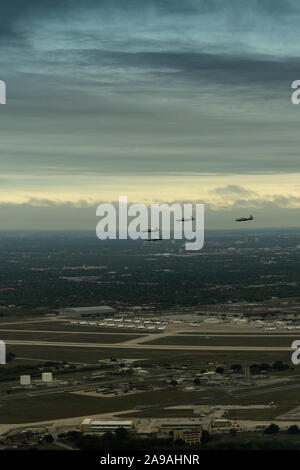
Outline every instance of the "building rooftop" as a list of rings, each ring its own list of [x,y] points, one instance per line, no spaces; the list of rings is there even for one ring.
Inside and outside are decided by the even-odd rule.
[[[104,305],[100,305],[102,306],[96,306],[78,307],[70,307],[62,309],[62,310],[67,311],[72,311],[80,313],[80,312],[84,312],[88,311],[91,312],[96,311],[94,312],[105,311],[114,311],[114,309],[112,307]]]
[[[131,425],[133,421],[129,420],[118,421],[116,420],[96,420],[86,419],[81,423],[83,424],[100,425],[98,426],[110,424],[113,425],[118,425],[121,427],[125,425]]]

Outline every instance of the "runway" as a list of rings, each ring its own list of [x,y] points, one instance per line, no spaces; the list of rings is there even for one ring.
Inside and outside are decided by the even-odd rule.
[[[256,346],[252,347],[246,346],[199,346],[177,345],[156,345],[121,343],[108,344],[104,343],[99,344],[91,343],[59,342],[37,341],[13,340],[7,340],[5,344],[14,345],[33,346],[73,347],[80,348],[78,347],[87,348],[124,349],[147,350],[169,350],[192,351],[282,351],[294,351],[291,347],[275,347]]]

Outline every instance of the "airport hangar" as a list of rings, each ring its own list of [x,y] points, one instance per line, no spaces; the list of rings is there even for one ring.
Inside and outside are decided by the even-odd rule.
[[[103,317],[111,315],[115,313],[115,309],[109,306],[101,305],[102,306],[79,307],[72,307],[60,309],[59,312],[60,316],[75,318],[92,318]]]

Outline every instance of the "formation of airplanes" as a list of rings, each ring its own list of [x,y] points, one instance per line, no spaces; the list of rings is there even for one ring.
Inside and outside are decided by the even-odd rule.
[[[194,216],[186,218],[184,217],[176,220],[179,222],[187,222],[195,220],[195,218]],[[163,238],[162,237],[158,237],[156,238],[150,238],[143,240],[149,242],[154,242],[163,240]],[[142,232],[147,233],[151,233],[159,231],[159,229],[158,228],[152,229],[154,228],[149,228],[147,229],[142,231]]]
[[[236,222],[243,222],[250,221],[254,220],[253,214],[252,216],[250,213],[249,217],[240,217],[235,219]],[[186,222],[195,220],[195,218],[193,215],[192,217],[186,218],[183,217],[179,219],[176,220],[179,222]],[[153,242],[164,240],[163,239],[162,237],[158,237],[156,238],[149,238],[144,241]],[[158,228],[152,229],[154,228],[149,228],[145,230],[142,231],[148,233],[158,232],[159,230]]]

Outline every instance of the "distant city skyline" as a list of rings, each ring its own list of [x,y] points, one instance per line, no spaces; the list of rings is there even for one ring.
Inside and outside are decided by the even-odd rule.
[[[1,229],[73,229],[94,230],[97,221],[95,212],[98,203],[116,201],[120,195],[127,195],[130,201],[150,204],[154,202],[197,201],[205,204],[206,228],[236,228],[234,218],[254,213],[253,227],[300,227],[300,107],[291,103],[291,83],[300,78],[300,4],[295,0],[214,1],[200,0],[128,0],[44,1],[2,2],[0,19],[1,79],[6,83],[6,106],[0,106],[1,151],[0,204]]]

